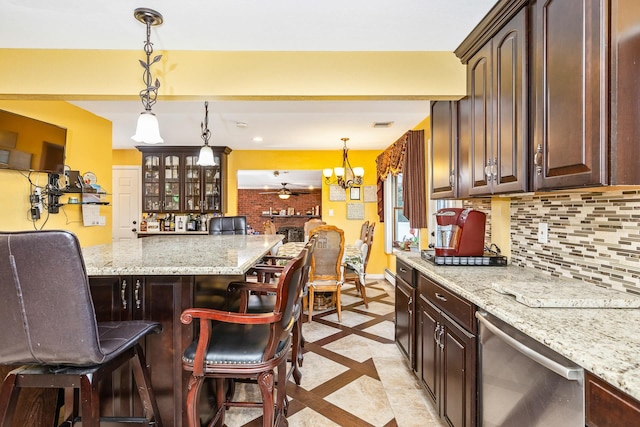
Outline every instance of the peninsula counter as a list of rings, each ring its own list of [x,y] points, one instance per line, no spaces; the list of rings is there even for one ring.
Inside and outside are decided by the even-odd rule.
[[[154,320],[162,323],[163,333],[147,337],[143,345],[162,419],[164,426],[187,426],[184,410],[188,379],[188,374],[182,370],[181,356],[183,351],[193,338],[193,326],[180,323],[180,313],[187,308],[197,306],[210,306],[219,307],[226,294],[226,286],[230,281],[243,280],[247,271],[277,243],[282,240],[283,235],[225,235],[185,236],[173,235],[123,241],[83,248],[83,253],[98,321],[120,321],[134,319]],[[108,416],[125,414],[131,408],[140,413],[141,409],[135,392],[133,380],[129,372],[121,372],[114,376],[112,384],[102,384],[101,389],[101,413]]]

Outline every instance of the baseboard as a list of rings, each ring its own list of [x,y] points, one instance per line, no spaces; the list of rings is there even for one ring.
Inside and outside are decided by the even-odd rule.
[[[385,269],[384,272],[384,278],[393,285],[395,286],[395,274],[388,269]]]

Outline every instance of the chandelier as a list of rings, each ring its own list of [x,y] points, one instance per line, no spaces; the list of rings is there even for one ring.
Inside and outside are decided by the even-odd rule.
[[[343,149],[342,166],[340,167],[328,168],[323,170],[323,174],[326,184],[336,184],[345,189],[350,188],[357,185],[361,185],[363,181],[364,171],[364,167],[358,167],[352,168],[348,158],[348,153],[347,142],[350,138],[341,138],[344,144]],[[334,181],[330,180],[335,172],[336,179]]]
[[[145,110],[139,115],[137,123],[136,132],[132,139],[137,142],[141,142],[149,144],[156,144],[164,142],[160,135],[158,121],[155,115],[152,111],[152,106],[156,103],[158,91],[160,84],[158,78],[153,83],[150,67],[161,59],[163,55],[158,55],[151,59],[153,51],[153,46],[150,40],[150,32],[151,26],[157,26],[163,23],[163,19],[162,15],[154,10],[146,8],[137,8],[134,12],[134,17],[139,21],[146,25],[146,41],[144,45],[144,51],[146,55],[146,62],[140,59],[140,63],[144,70],[143,75],[143,80],[146,86],[139,94]]]
[[[205,144],[200,149],[199,157],[196,164],[200,166],[216,166],[212,148],[208,145],[211,134],[210,130],[208,128],[208,101],[205,101],[205,117],[203,122],[201,122],[201,129],[202,131],[201,136]]]

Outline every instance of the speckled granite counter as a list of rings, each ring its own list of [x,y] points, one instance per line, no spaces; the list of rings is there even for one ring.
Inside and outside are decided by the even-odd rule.
[[[87,271],[89,276],[140,275],[242,275],[277,243],[282,240],[283,235],[255,235],[185,236],[173,235],[114,242],[109,244],[87,247],[82,249]]]
[[[532,287],[568,281],[549,276],[531,269],[516,267],[467,267],[435,266],[421,259],[419,255],[399,252],[395,255],[428,277],[494,315],[573,361],[602,379],[640,400],[640,315],[640,309],[554,308],[531,308],[515,301],[514,297],[499,293],[492,288],[492,283],[528,282]],[[591,285],[584,282],[584,293],[587,297]]]

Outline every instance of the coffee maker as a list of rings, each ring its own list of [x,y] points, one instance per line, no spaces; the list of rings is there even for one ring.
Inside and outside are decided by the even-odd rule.
[[[435,252],[435,256],[482,256],[484,252],[484,239],[486,220],[486,214],[480,211],[471,209],[453,208],[444,208],[438,210],[435,214],[437,223],[435,233],[436,237]]]

